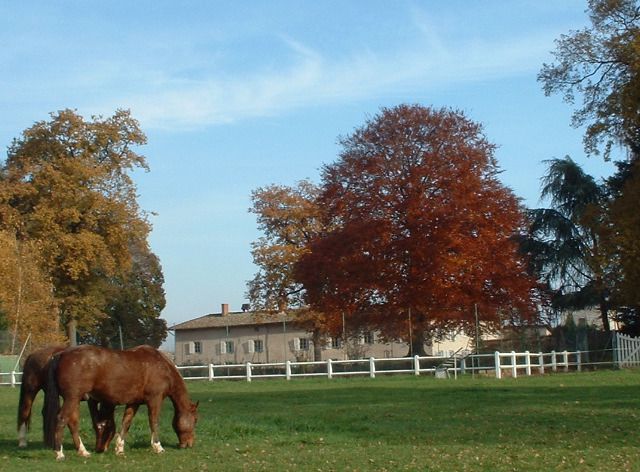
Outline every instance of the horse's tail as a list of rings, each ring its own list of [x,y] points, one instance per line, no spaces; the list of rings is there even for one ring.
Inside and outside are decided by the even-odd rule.
[[[55,448],[55,439],[57,424],[57,418],[60,407],[59,391],[58,384],[56,380],[56,376],[59,360],[59,355],[54,355],[49,364],[48,369],[47,386],[46,384],[43,416],[43,428],[45,445]]]

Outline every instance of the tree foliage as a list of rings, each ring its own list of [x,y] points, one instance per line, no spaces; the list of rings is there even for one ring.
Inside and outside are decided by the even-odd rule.
[[[614,197],[609,205],[611,230],[610,243],[607,248],[611,260],[618,264],[619,272],[613,292],[613,297],[619,309],[629,324],[633,316],[640,318],[640,268],[640,214],[638,210],[638,202],[640,202],[640,160],[635,159],[624,172],[626,173],[619,188],[614,186]],[[635,320],[632,324],[640,325],[640,320]]]
[[[554,294],[553,300],[557,309],[581,309],[599,305],[603,327],[609,331],[609,310],[611,306],[611,294],[615,270],[606,248],[609,227],[607,213],[609,194],[605,183],[598,184],[593,177],[585,173],[580,166],[568,157],[549,161],[549,168],[543,179],[542,198],[549,200],[551,207],[529,210],[530,221],[529,236],[526,247],[537,272]]]
[[[29,241],[19,241],[14,234],[4,231],[0,231],[0,308],[4,313],[4,329],[9,331],[11,339],[9,351],[14,352],[18,351],[23,343],[29,339],[32,346],[40,346],[62,342],[64,335],[59,326],[57,312],[57,304],[53,294],[53,287],[47,276],[43,271],[40,264],[41,254],[36,243]]]
[[[41,267],[46,279],[51,283],[62,323],[90,329],[104,318],[109,288],[115,278],[124,280],[132,269],[132,247],[145,243],[150,230],[145,213],[138,207],[136,189],[130,173],[137,168],[147,169],[145,158],[133,150],[146,142],[146,137],[128,111],[119,110],[111,117],[93,117],[88,121],[71,109],[52,114],[50,120],[37,122],[12,143],[0,171],[0,227],[11,234],[20,242],[29,242],[38,247]]]
[[[582,105],[574,111],[573,125],[577,127],[587,125],[584,141],[587,154],[598,154],[600,146],[604,145],[604,156],[609,158],[614,143],[629,147],[636,156],[640,152],[640,4],[635,0],[588,0],[591,27],[563,35],[556,41],[555,62],[551,64],[544,64],[539,76],[546,94],[563,93],[565,100],[573,104],[577,94],[582,97]]]
[[[524,228],[524,219],[518,200],[497,178],[499,170],[494,158],[494,146],[487,141],[480,126],[457,111],[402,105],[386,109],[341,141],[342,151],[337,161],[323,168],[322,191],[318,200],[327,230],[312,239],[296,268],[296,278],[302,282],[310,305],[327,316],[327,330],[340,333],[342,313],[346,313],[349,323],[379,330],[389,338],[408,340],[410,330],[415,354],[421,351],[424,337],[462,326],[472,333],[474,326],[474,305],[478,306],[484,326],[497,327],[501,320],[523,321],[534,314],[534,283],[526,272],[527,266],[521,257],[514,236]]]
[[[252,194],[252,208],[249,210],[257,215],[258,227],[265,235],[251,245],[254,264],[260,269],[248,286],[248,296],[253,308],[270,311],[280,311],[290,307],[299,307],[303,305],[302,286],[295,278],[293,270],[295,264],[304,253],[311,238],[319,233],[321,229],[320,209],[317,205],[316,199],[319,191],[318,187],[309,181],[305,180],[300,182],[294,187],[273,185],[255,190]]]
[[[159,260],[146,244],[139,244],[131,248],[133,261],[130,270],[122,276],[112,278],[106,290],[106,317],[102,318],[93,326],[81,330],[80,336],[83,341],[102,346],[116,348],[128,348],[143,344],[159,347],[167,336],[166,321],[159,317],[166,304],[165,293],[163,288],[164,278]]]

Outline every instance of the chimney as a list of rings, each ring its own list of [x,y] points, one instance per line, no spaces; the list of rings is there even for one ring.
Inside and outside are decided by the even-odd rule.
[[[229,306],[227,303],[223,303],[221,306],[221,316],[227,316],[229,313]]]

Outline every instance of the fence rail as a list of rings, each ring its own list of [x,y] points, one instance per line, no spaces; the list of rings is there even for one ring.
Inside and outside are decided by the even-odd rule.
[[[250,382],[254,379],[267,378],[284,378],[288,380],[298,377],[322,377],[331,378],[341,376],[367,376],[374,378],[378,375],[403,373],[416,375],[429,374],[448,377],[473,373],[481,373],[494,376],[499,379],[505,376],[517,377],[523,375],[543,374],[548,371],[552,372],[573,370],[579,371],[586,367],[603,366],[616,367],[611,350],[602,351],[524,352],[516,352],[470,355],[458,358],[437,357],[433,356],[376,359],[372,358],[355,360],[333,360],[309,362],[296,362],[288,361],[280,363],[256,364],[248,362],[241,364],[211,364],[178,366],[184,380],[242,379]],[[597,354],[600,360],[596,361],[591,359]],[[451,361],[452,365],[444,366],[445,361]]]
[[[573,370],[577,371],[598,366],[621,367],[640,365],[640,361],[632,362],[626,357],[621,356],[620,349],[630,343],[625,339],[625,343],[619,342],[616,348],[602,351],[522,352],[495,352],[491,354],[473,354],[461,357],[420,356],[396,358],[370,358],[364,359],[269,363],[211,364],[176,366],[185,380],[227,380],[238,379],[250,382],[254,379],[283,378],[289,380],[300,377],[322,377],[331,378],[343,376],[368,376],[374,379],[377,375],[396,374],[410,374],[414,375],[431,374],[437,377],[447,377],[468,374],[480,374],[494,376],[499,379],[507,376],[514,377]],[[0,372],[0,386],[18,386],[23,372]]]

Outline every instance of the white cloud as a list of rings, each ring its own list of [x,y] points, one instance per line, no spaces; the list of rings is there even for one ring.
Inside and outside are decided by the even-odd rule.
[[[416,43],[413,48],[378,54],[368,51],[333,61],[299,43],[288,40],[293,56],[292,64],[279,70],[253,70],[252,75],[221,78],[212,73],[209,78],[198,80],[167,80],[154,86],[149,91],[120,98],[146,126],[166,128],[200,127],[235,121],[250,117],[274,115],[289,109],[326,103],[356,100],[384,93],[395,88],[424,90],[432,86],[446,84],[453,87],[457,83],[516,75],[537,68],[549,45],[548,36],[518,38],[507,43],[469,42],[446,47],[441,43],[434,44],[433,39]]]

